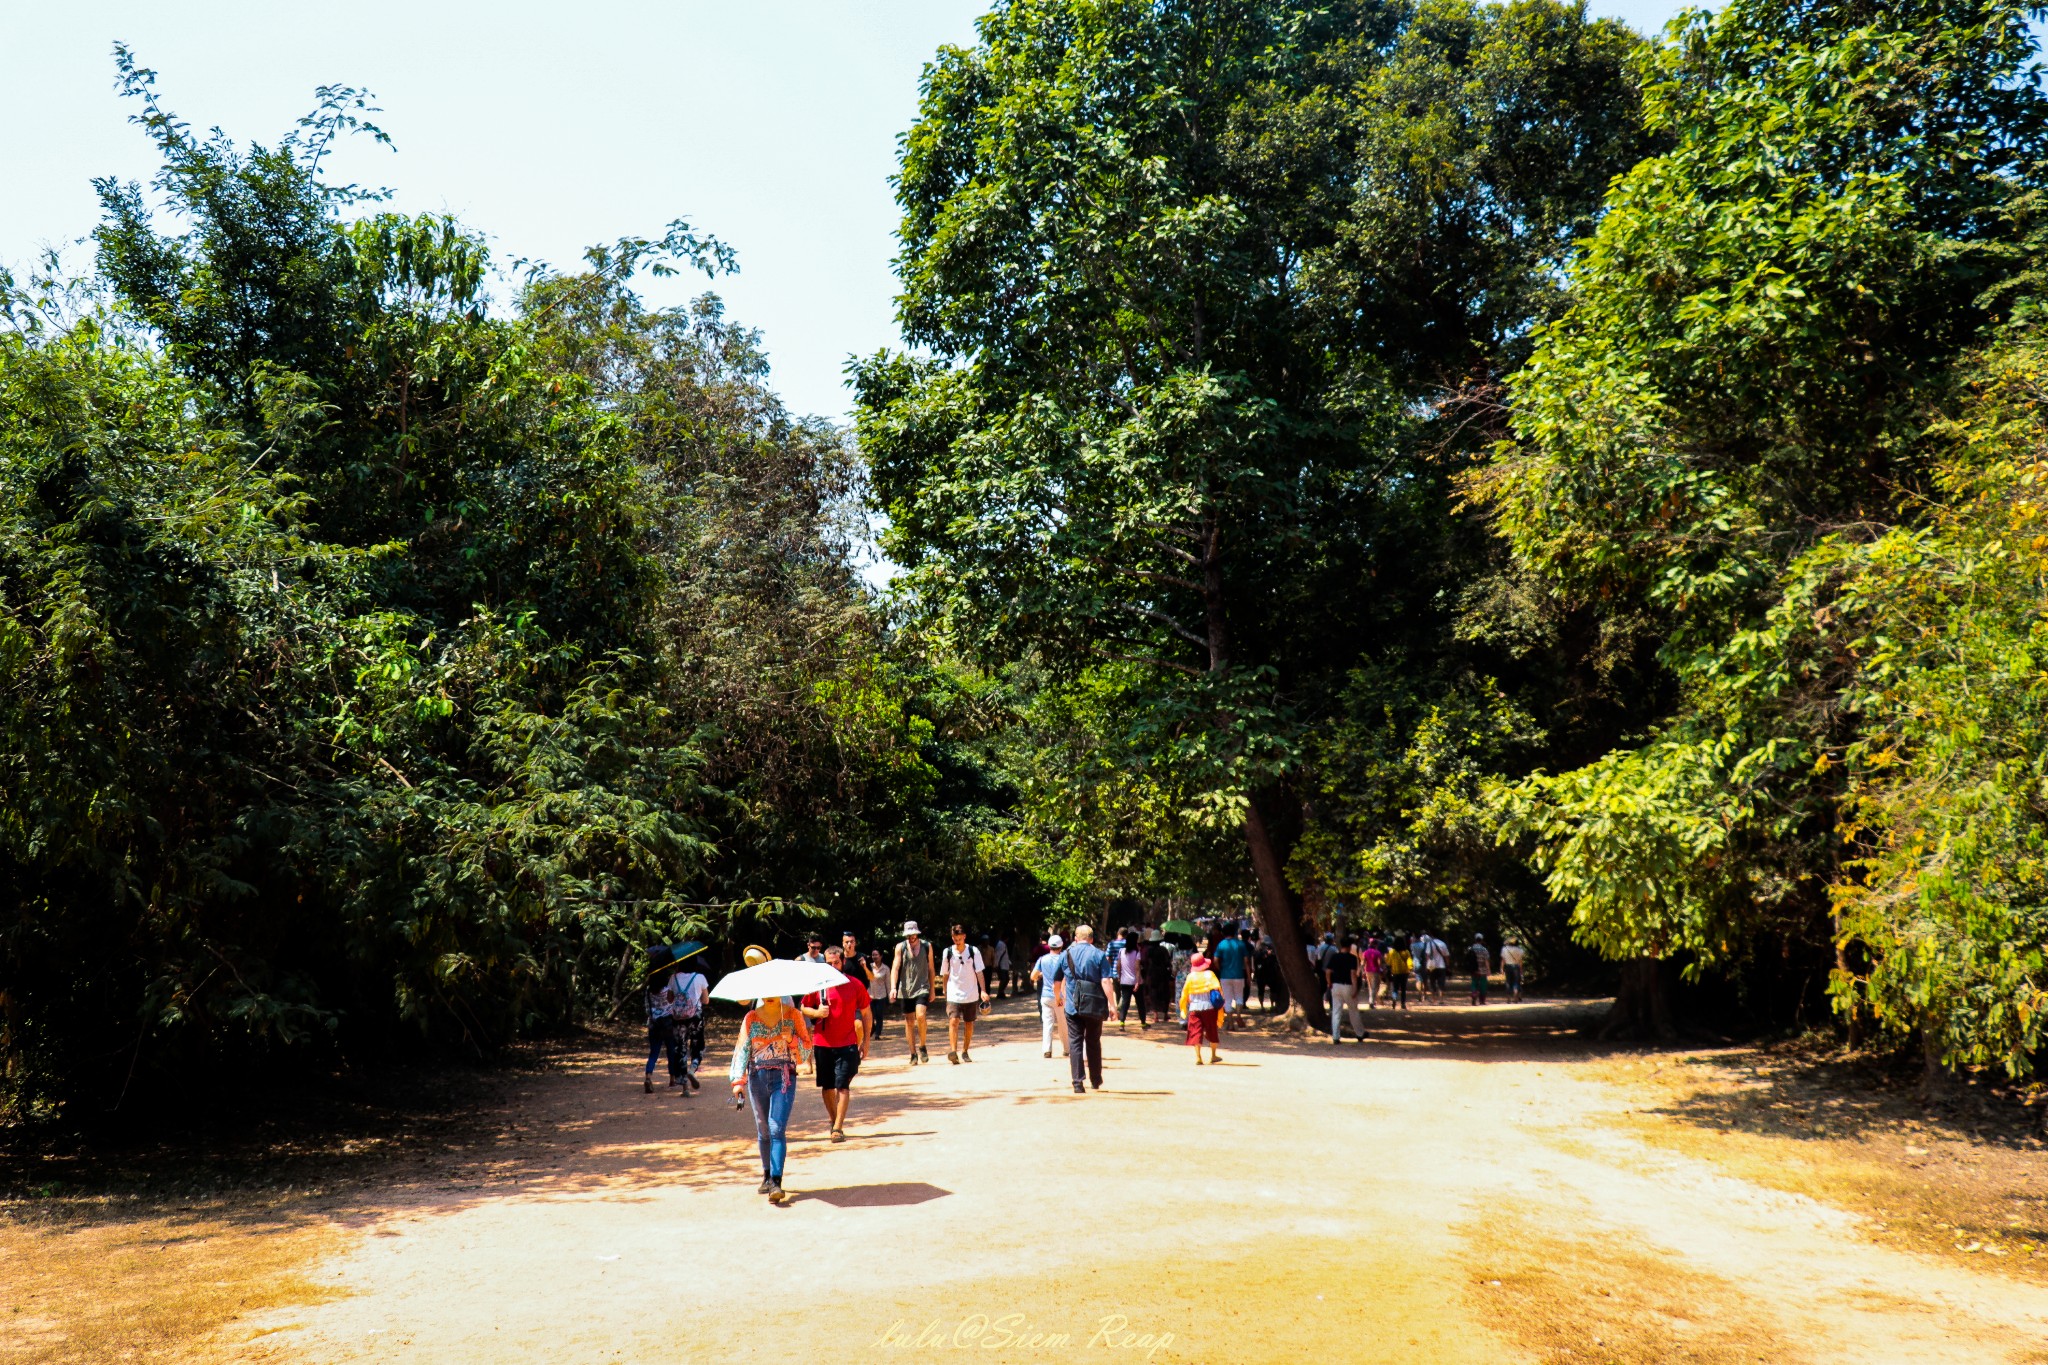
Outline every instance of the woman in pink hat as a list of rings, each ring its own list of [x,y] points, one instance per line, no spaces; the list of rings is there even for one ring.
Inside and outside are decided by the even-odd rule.
[[[1195,1048],[1197,1065],[1203,1064],[1201,1049],[1205,1041],[1210,1049],[1209,1063],[1218,1063],[1219,1017],[1222,1011],[1221,983],[1214,971],[1211,959],[1199,953],[1189,960],[1189,972],[1179,998],[1180,1011],[1186,1022],[1187,1043]]]

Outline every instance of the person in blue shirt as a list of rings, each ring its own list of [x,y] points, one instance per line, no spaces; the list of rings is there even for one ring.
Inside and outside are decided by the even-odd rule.
[[[1225,925],[1225,937],[1217,944],[1214,954],[1214,970],[1219,979],[1224,1004],[1226,1027],[1242,1026],[1247,993],[1247,982],[1250,954],[1245,943],[1238,936],[1236,925]]]
[[[1098,1091],[1102,1085],[1102,1027],[1109,1014],[1115,986],[1109,956],[1093,944],[1093,927],[1084,923],[1075,929],[1075,942],[1060,953],[1051,978],[1063,988],[1071,1079],[1076,1093],[1084,1093],[1084,1057],[1087,1079]]]
[[[1037,959],[1032,967],[1031,978],[1038,989],[1043,1038],[1043,1056],[1052,1057],[1056,1032],[1063,1052],[1067,1041],[1063,1010],[1055,977],[1064,945],[1062,937],[1056,933],[1048,939],[1048,951]]]

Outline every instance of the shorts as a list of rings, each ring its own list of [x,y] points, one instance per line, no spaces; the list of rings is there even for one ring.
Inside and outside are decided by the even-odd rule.
[[[967,1002],[947,1001],[947,1017],[951,1020],[960,1020],[971,1025],[977,1020],[980,1008],[979,1002],[971,1001]]]
[[[1186,1038],[1189,1045],[1200,1046],[1204,1041],[1214,1046],[1218,1041],[1218,1019],[1220,1009],[1191,1010],[1186,1020]]]
[[[909,1017],[914,1015],[928,1006],[930,999],[929,991],[900,997],[899,1002],[903,1016]]]
[[[844,1046],[840,1047],[818,1046],[813,1049],[818,1088],[848,1090],[860,1066],[859,1046]]]
[[[1220,979],[1220,990],[1223,997],[1223,1009],[1227,1012],[1242,1012],[1246,998],[1246,980],[1242,978]]]

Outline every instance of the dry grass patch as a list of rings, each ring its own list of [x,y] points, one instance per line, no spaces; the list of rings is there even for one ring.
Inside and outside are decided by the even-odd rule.
[[[2048,1156],[2040,1139],[2021,1126],[2022,1115],[1963,1096],[1954,1104],[1923,1109],[1907,1090],[1855,1066],[1797,1050],[1740,1049],[1611,1060],[1599,1069],[1634,1092],[1638,1106],[1616,1120],[1656,1146],[1710,1161],[1742,1179],[1863,1214],[1868,1234],[1880,1241],[2048,1284]]]
[[[1607,1238],[1555,1236],[1528,1219],[1489,1218],[1463,1229],[1474,1320],[1525,1347],[1543,1365],[1756,1365],[1797,1365],[1803,1358],[1783,1342],[1776,1324],[1756,1315],[1733,1283],[1629,1248],[1621,1232]]]
[[[0,1361],[7,1365],[70,1365],[75,1362],[183,1362],[211,1358],[216,1344],[235,1341],[234,1322],[258,1311],[334,1296],[308,1279],[306,1270],[338,1237],[326,1223],[216,1210],[171,1217],[30,1219],[0,1219]]]

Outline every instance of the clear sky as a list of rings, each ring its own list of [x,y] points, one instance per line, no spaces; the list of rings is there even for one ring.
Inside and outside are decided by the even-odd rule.
[[[733,317],[763,331],[777,386],[793,409],[839,418],[849,404],[840,373],[846,357],[893,344],[893,205],[888,184],[898,135],[914,115],[919,69],[940,44],[968,42],[985,0],[530,0],[357,0],[323,5],[300,0],[71,0],[0,0],[0,128],[0,262],[20,269],[47,246],[66,247],[89,232],[98,215],[91,177],[146,178],[154,166],[149,146],[113,89],[112,43],[124,40],[158,76],[162,102],[199,129],[218,126],[239,140],[275,141],[311,106],[315,86],[348,83],[374,92],[396,154],[360,139],[328,162],[338,178],[393,188],[398,209],[448,211],[488,234],[501,264],[518,255],[571,266],[587,243],[650,234],[679,216],[735,247],[741,274],[717,282]],[[1679,7],[1670,0],[1597,0],[1591,8],[1652,30]],[[648,297],[669,303],[705,287],[701,278],[650,282]]]

